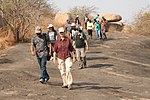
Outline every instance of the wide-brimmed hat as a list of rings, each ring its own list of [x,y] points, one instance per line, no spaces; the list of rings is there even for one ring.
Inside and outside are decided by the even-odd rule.
[[[62,27],[61,27],[58,29],[59,33],[64,32],[65,32],[64,28]]]
[[[47,28],[52,28],[53,26],[53,24],[49,24]]]
[[[40,27],[38,25],[35,29],[35,33],[42,33],[42,31]]]
[[[76,26],[76,24],[74,23],[72,23],[71,26]]]

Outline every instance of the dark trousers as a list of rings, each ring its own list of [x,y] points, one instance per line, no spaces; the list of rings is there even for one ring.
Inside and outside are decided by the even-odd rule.
[[[47,60],[47,56],[44,56],[41,58],[38,57],[37,59],[40,66],[41,75],[40,79],[46,80],[45,79],[49,80],[49,76],[46,69]]]

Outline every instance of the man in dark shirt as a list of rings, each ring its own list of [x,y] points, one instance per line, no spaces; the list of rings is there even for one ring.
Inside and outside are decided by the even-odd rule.
[[[36,55],[38,62],[40,66],[41,74],[40,80],[38,80],[42,83],[47,82],[49,80],[49,76],[46,69],[47,57],[48,53],[48,49],[47,44],[48,44],[50,49],[49,52],[50,50],[49,54],[51,54],[51,45],[50,41],[47,40],[46,35],[47,34],[43,34],[41,29],[38,25],[35,30],[36,35],[33,36],[31,40],[31,52],[34,57]]]
[[[85,50],[88,50],[88,44],[87,39],[85,35],[81,30],[82,29],[78,28],[76,30],[76,35],[73,41],[73,46],[75,46],[76,52],[77,61],[79,61],[79,68],[81,69],[86,67],[86,55]]]
[[[56,40],[56,42],[54,46],[54,59],[53,61],[55,65],[56,61],[56,53],[57,55],[58,65],[59,63],[58,67],[60,71],[63,82],[63,84],[62,88],[66,88],[70,89],[72,88],[72,84],[73,80],[72,75],[70,71],[73,63],[74,62],[76,61],[74,53],[74,49],[71,42],[69,38],[65,36],[65,32],[63,27],[61,27],[60,29],[59,27],[59,32],[60,38]],[[71,56],[72,54],[73,60],[73,62]],[[71,54],[70,53],[71,51]]]

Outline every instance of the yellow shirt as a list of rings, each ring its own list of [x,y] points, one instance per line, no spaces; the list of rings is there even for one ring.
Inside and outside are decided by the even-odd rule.
[[[87,30],[92,30],[94,26],[92,22],[90,23],[91,22],[87,22]]]

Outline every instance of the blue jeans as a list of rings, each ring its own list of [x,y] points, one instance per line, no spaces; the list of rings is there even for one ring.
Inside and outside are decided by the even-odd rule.
[[[102,35],[100,30],[96,30],[96,39],[102,39]]]
[[[43,56],[42,58],[37,57],[38,62],[40,66],[41,74],[40,80],[41,79],[45,80],[45,79],[49,80],[49,76],[46,69],[47,60],[47,56]]]

